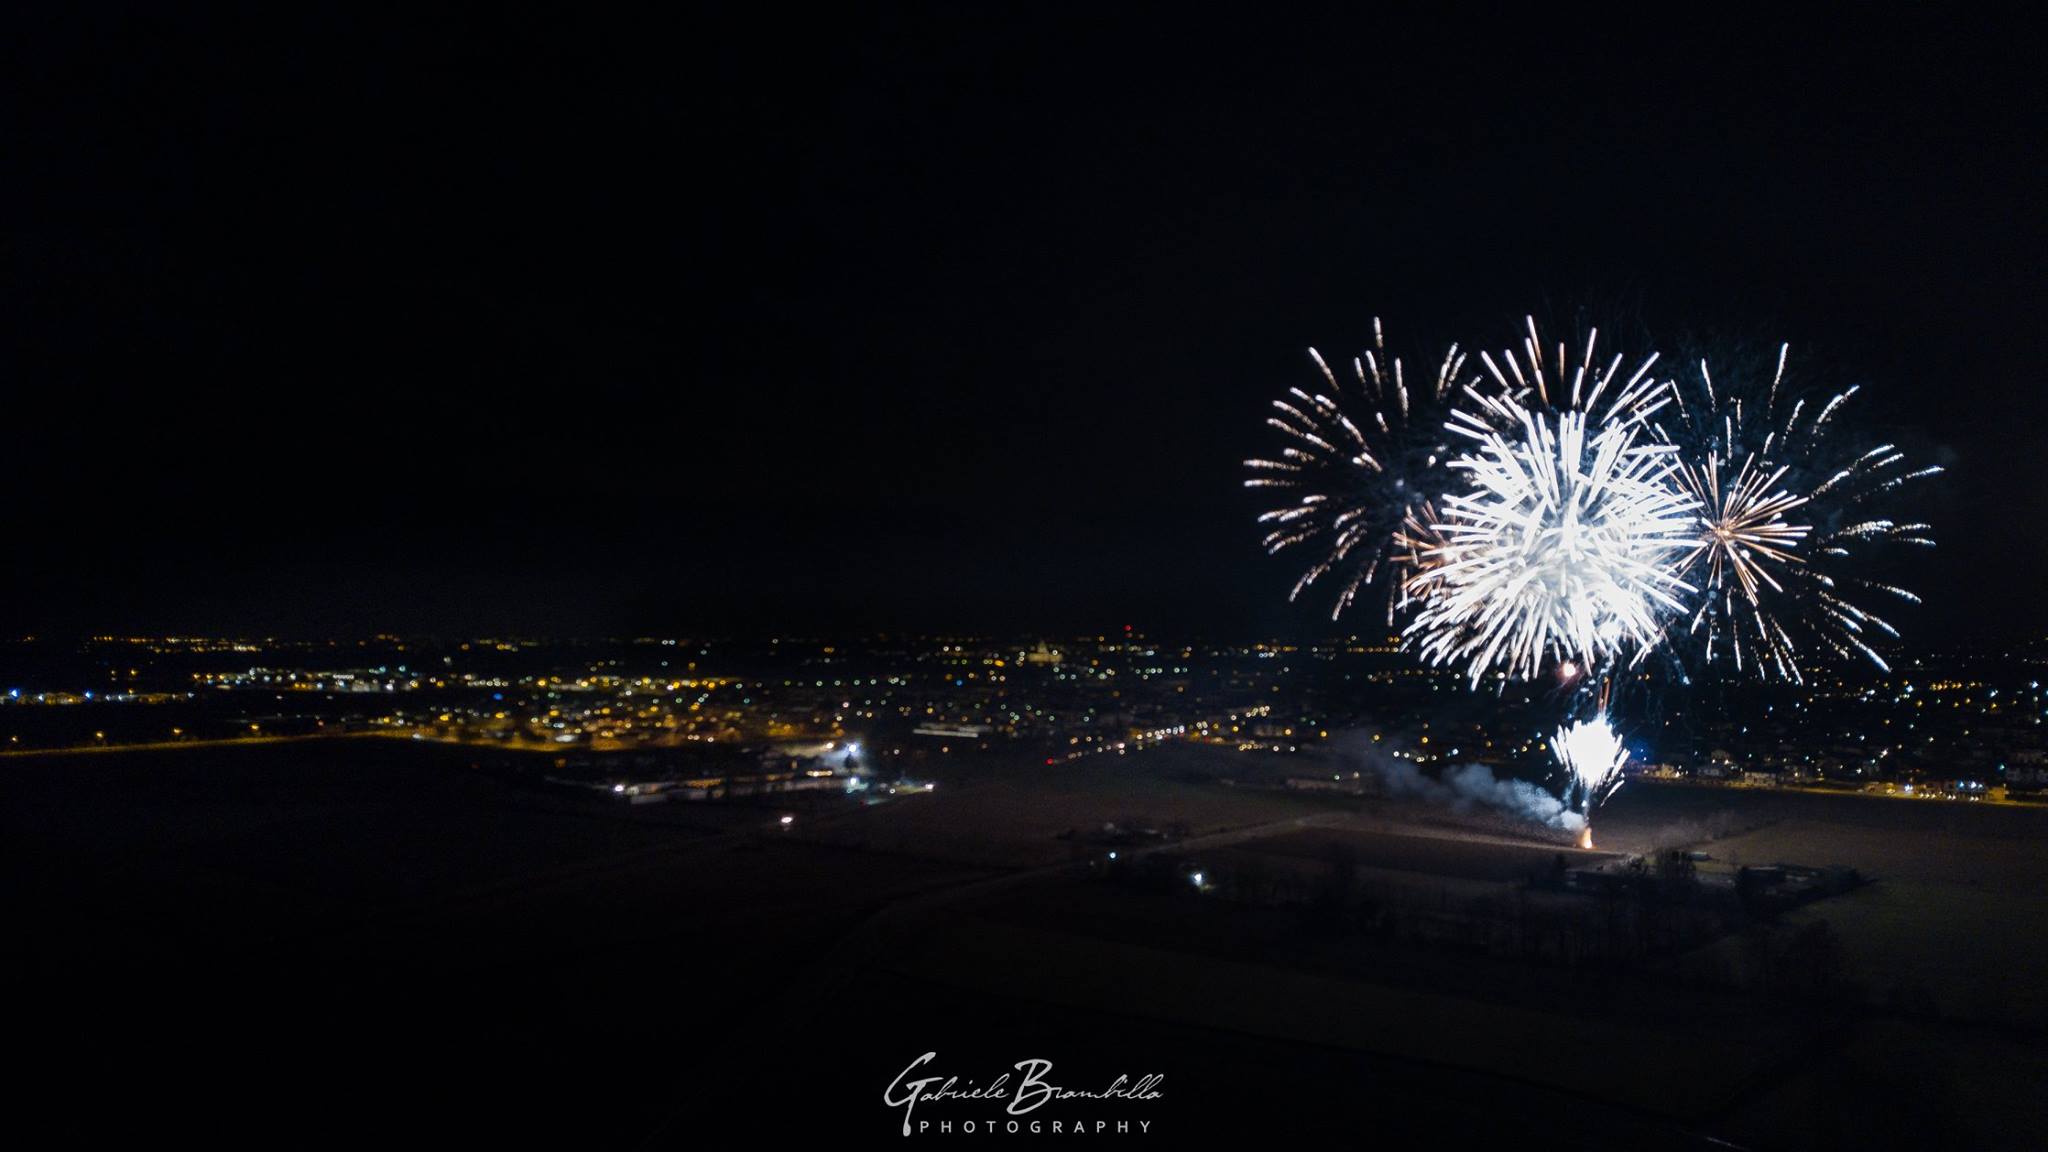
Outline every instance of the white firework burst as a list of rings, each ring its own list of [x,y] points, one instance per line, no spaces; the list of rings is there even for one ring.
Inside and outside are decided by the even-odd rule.
[[[1589,720],[1575,722],[1561,727],[1550,742],[1553,756],[1570,777],[1566,798],[1582,813],[1590,813],[1619,787],[1622,770],[1629,756],[1623,743],[1603,711]]]
[[[1310,350],[1328,391],[1291,388],[1287,397],[1273,402],[1275,413],[1266,422],[1290,439],[1277,456],[1247,460],[1247,487],[1284,491],[1288,502],[1258,517],[1268,530],[1263,542],[1270,554],[1296,546],[1316,549],[1315,558],[1294,585],[1289,600],[1297,599],[1320,579],[1335,572],[1344,583],[1330,615],[1336,620],[1383,571],[1389,575],[1388,618],[1391,624],[1405,556],[1394,543],[1404,519],[1428,501],[1447,479],[1442,405],[1465,360],[1453,344],[1433,378],[1410,384],[1399,359],[1387,356],[1380,322],[1375,318],[1373,347],[1351,361],[1354,384],[1343,384],[1318,352]]]
[[[1513,426],[1505,430],[1471,412],[1457,411],[1447,427],[1475,444],[1449,466],[1468,479],[1468,490],[1445,495],[1437,521],[1409,538],[1419,569],[1405,584],[1406,595],[1422,605],[1403,637],[1431,663],[1463,663],[1473,684],[1491,671],[1529,679],[1551,658],[1602,666],[1632,648],[1639,656],[1660,641],[1665,621],[1684,607],[1680,596],[1693,590],[1679,577],[1675,562],[1691,543],[1694,503],[1674,483],[1673,447],[1647,441],[1642,416],[1663,402],[1643,400],[1597,424],[1583,411],[1533,411],[1511,395],[1480,398],[1488,414]]]

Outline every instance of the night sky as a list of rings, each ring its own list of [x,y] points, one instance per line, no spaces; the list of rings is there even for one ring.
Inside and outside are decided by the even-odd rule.
[[[1733,18],[1711,5],[1690,29],[1659,22],[1193,22],[1180,10],[847,13],[831,26],[795,9],[636,26],[357,13],[310,16],[11,13],[0,31],[0,227],[7,627],[12,633],[160,629],[245,633],[738,632],[863,628],[1317,630],[1327,603],[1284,604],[1296,565],[1263,556],[1238,462],[1270,446],[1263,405],[1310,374],[1306,345],[1349,356],[1379,314],[1409,361],[1433,364],[1448,340],[1497,348],[1516,339],[1525,312],[1561,338],[1591,321],[1641,351],[1699,337],[1791,342],[1831,383],[1865,382],[1860,417],[1951,473],[1925,508],[1943,545],[1907,572],[1929,606],[1895,616],[1915,641],[2030,636],[2044,630],[2048,441],[2043,70],[2021,30],[1957,17],[1807,28]]]

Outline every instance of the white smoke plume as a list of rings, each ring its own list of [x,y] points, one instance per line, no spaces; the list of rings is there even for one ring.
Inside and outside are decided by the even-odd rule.
[[[1542,825],[1575,833],[1586,825],[1584,816],[1568,808],[1564,801],[1537,783],[1520,779],[1496,777],[1488,766],[1474,762],[1448,766],[1433,776],[1407,758],[1392,755],[1366,743],[1346,738],[1340,746],[1346,749],[1346,757],[1372,773],[1387,795],[1420,799],[1462,812],[1485,807]]]

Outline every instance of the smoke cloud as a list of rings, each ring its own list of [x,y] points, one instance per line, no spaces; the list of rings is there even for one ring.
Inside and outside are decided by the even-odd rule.
[[[1564,801],[1534,781],[1498,777],[1484,764],[1468,763],[1449,766],[1433,777],[1408,759],[1393,756],[1364,745],[1348,756],[1375,775],[1387,795],[1420,799],[1461,811],[1486,807],[1553,828],[1575,833],[1587,824],[1583,815],[1568,808]]]

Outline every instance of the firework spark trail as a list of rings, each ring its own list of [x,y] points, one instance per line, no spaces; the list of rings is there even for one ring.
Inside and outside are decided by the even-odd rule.
[[[1532,316],[1524,319],[1528,330],[1519,360],[1513,352],[1503,351],[1499,361],[1482,351],[1481,360],[1498,389],[1498,395],[1479,392],[1477,378],[1463,387],[1465,397],[1502,424],[1513,425],[1533,392],[1539,408],[1595,413],[1603,394],[1621,378],[1624,357],[1617,353],[1604,368],[1595,362],[1598,328],[1591,329],[1577,368],[1571,366],[1564,344],[1558,344],[1554,360],[1544,358]],[[1659,357],[1653,352],[1617,387],[1605,410],[1599,412],[1598,423],[1605,425],[1620,420],[1647,420],[1673,399],[1669,383],[1650,374]],[[1564,387],[1567,371],[1570,375],[1569,391]],[[1591,388],[1586,387],[1590,370]]]
[[[1291,601],[1334,571],[1344,582],[1330,615],[1336,620],[1383,571],[1389,573],[1388,622],[1398,606],[1399,571],[1408,562],[1394,542],[1405,518],[1417,512],[1444,484],[1443,407],[1465,359],[1454,344],[1445,355],[1434,378],[1411,387],[1400,360],[1387,356],[1381,324],[1375,319],[1373,346],[1351,362],[1355,385],[1345,385],[1317,351],[1309,349],[1328,392],[1290,388],[1287,398],[1272,402],[1277,413],[1266,422],[1291,440],[1276,457],[1245,460],[1247,487],[1286,491],[1290,502],[1258,517],[1269,528],[1263,543],[1270,554],[1299,545],[1320,549],[1291,591]]]

